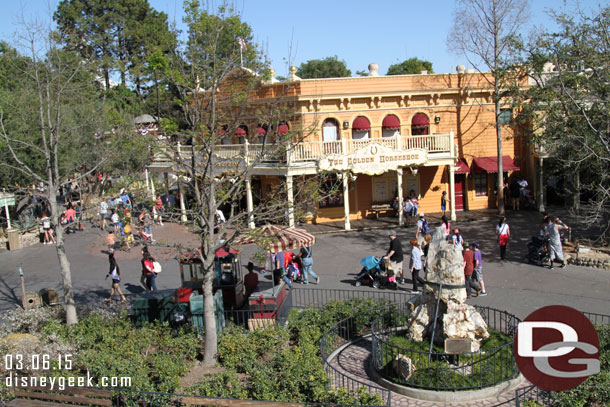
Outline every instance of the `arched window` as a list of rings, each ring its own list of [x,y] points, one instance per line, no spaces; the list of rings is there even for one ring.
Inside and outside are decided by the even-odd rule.
[[[234,134],[239,138],[240,142],[240,144],[244,144],[248,136],[248,127],[244,124],[242,124],[236,129]]]
[[[396,115],[388,115],[383,119],[382,126],[382,137],[391,137],[400,136],[400,121]]]
[[[323,141],[337,141],[339,138],[339,126],[338,121],[332,118],[328,118],[323,121],[322,128]]]
[[[281,136],[282,136],[288,133],[290,129],[290,128],[287,122],[283,121],[282,121],[278,123],[277,134]]]
[[[418,113],[413,116],[411,126],[411,135],[415,136],[418,135],[429,135],[429,120],[427,116],[423,113]]]
[[[362,116],[357,116],[352,124],[352,139],[368,139],[370,131],[370,122],[366,117]]]
[[[219,129],[217,133],[218,135],[221,139],[221,144],[223,145],[227,145],[231,144],[231,138],[228,134],[227,131],[228,127],[225,125]]]
[[[268,140],[266,140],[267,129],[267,125],[263,125],[259,124],[254,131],[255,136],[257,136],[258,140],[257,140],[259,144],[262,144],[268,142]]]

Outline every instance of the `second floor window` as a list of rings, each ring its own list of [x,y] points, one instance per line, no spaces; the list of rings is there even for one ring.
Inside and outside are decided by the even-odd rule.
[[[322,131],[323,141],[337,141],[339,138],[339,124],[335,119],[331,118],[327,118],[323,123],[322,127]]]
[[[428,116],[423,113],[418,113],[413,116],[411,123],[411,135],[415,136],[422,135],[429,135],[429,120]]]
[[[357,116],[352,125],[352,139],[368,139],[370,130],[370,122],[366,117],[362,116]]]

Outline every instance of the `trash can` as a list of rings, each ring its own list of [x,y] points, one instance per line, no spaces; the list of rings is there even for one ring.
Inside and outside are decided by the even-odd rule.
[[[176,290],[170,289],[168,290],[148,291],[136,297],[132,303],[132,315],[133,321],[137,326],[141,326],[144,322],[152,322],[158,320],[163,321],[167,320],[168,316],[172,309],[176,305],[174,302],[174,295]]]
[[[192,295],[189,302],[191,314],[192,315],[193,327],[196,333],[202,335],[205,327],[203,314],[204,312],[203,295]],[[222,292],[221,289],[214,294],[214,310],[216,322],[216,328],[217,334],[220,334],[226,325],[225,320]]]
[[[21,234],[19,230],[13,228],[8,230],[7,229],[7,233],[9,250],[18,250],[22,248],[21,241]]]

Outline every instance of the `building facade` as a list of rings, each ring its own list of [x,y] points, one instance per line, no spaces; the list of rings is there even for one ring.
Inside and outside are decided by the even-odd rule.
[[[290,101],[290,119],[280,124],[274,131],[280,134],[294,132],[295,142],[278,163],[263,162],[253,168],[247,191],[248,210],[252,210],[253,193],[263,200],[271,186],[286,185],[289,225],[296,224],[292,208],[294,178],[323,172],[333,174],[342,185],[342,193],[320,201],[309,219],[313,222],[344,221],[346,230],[350,228],[350,221],[379,215],[379,208],[413,193],[418,197],[420,212],[441,212],[441,194],[445,191],[450,202],[447,209],[454,220],[458,211],[496,207],[497,151],[494,102],[489,74],[465,72],[462,68],[459,73],[377,76],[374,63],[370,65],[370,76],[303,80],[296,76],[294,66],[289,80],[281,82],[273,79],[262,83],[253,98],[257,104],[274,103],[280,100]],[[534,178],[525,142],[526,131],[513,125],[513,113],[508,107],[498,112],[502,126],[503,164],[506,176],[518,170],[523,178]],[[261,148],[258,140],[270,129],[251,123],[241,125],[234,131],[226,134],[215,152],[223,157],[245,157]]]

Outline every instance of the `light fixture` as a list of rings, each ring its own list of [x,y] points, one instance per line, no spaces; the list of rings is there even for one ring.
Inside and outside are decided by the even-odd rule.
[[[439,124],[441,120],[441,117],[438,115],[436,115],[434,119],[435,123],[435,124]]]
[[[418,167],[409,167],[410,170],[413,176],[416,176],[418,172]]]
[[[350,180],[351,182],[355,182],[357,179],[357,175],[353,174],[350,175]]]
[[[343,123],[343,129],[348,129],[349,127],[349,121],[345,120]]]

